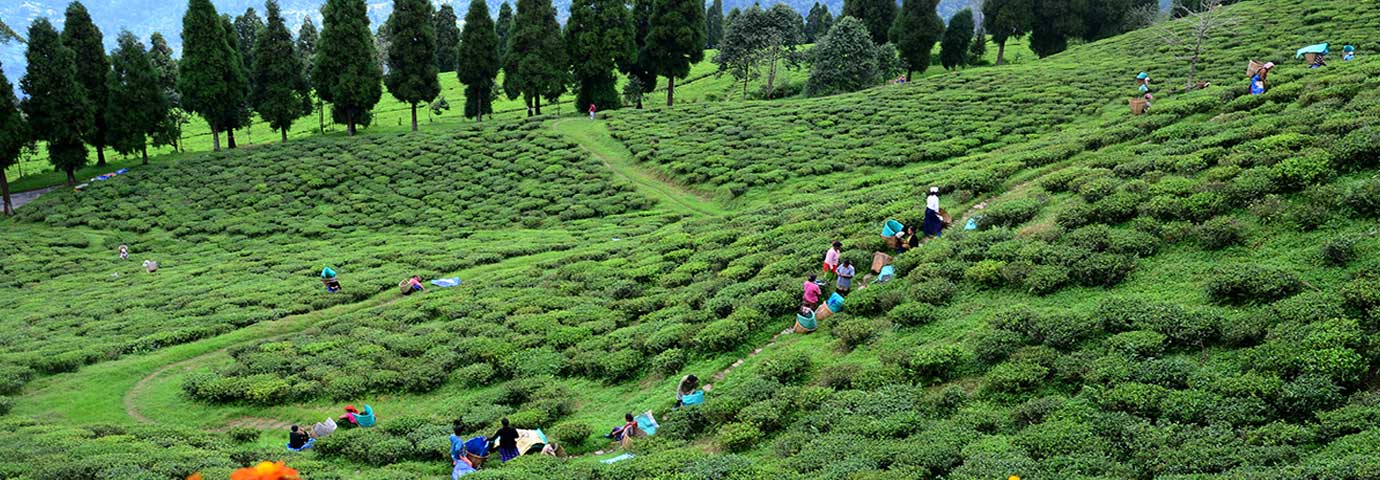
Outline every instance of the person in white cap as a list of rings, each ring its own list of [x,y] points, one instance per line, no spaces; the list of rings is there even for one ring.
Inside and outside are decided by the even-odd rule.
[[[936,237],[940,235],[943,221],[940,214],[939,197],[939,187],[931,187],[926,202],[926,208],[922,225],[922,231],[925,236]]]

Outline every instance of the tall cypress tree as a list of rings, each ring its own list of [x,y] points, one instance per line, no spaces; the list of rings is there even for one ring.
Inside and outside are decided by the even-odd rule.
[[[974,21],[971,9],[964,9],[952,17],[948,26],[943,35],[940,54],[942,66],[947,69],[953,69],[965,65],[968,53],[974,34]]]
[[[645,49],[650,66],[656,74],[667,78],[667,106],[674,106],[674,84],[676,78],[685,78],[688,74],[692,65],[703,60],[705,36],[702,2],[695,0],[654,0],[649,30],[645,42]]]
[[[909,82],[914,72],[925,72],[930,64],[933,47],[945,30],[944,22],[937,12],[938,0],[904,0],[903,5],[890,30],[891,37],[906,65],[906,77]]]
[[[458,51],[460,38],[460,30],[457,24],[457,18],[452,5],[447,4],[441,6],[436,12],[433,23],[433,27],[436,38],[436,48],[435,63],[439,73],[453,72],[456,68],[456,64],[459,57]]]
[[[655,89],[657,75],[652,68],[649,52],[646,43],[647,35],[651,27],[651,18],[655,0],[633,0],[631,16],[633,24],[633,35],[636,52],[636,57],[634,61],[621,67],[624,74],[637,79],[636,85],[641,87],[642,95],[636,95],[636,108],[643,108],[643,96]]]
[[[720,43],[724,33],[722,0],[714,0],[711,5],[706,11],[706,48],[713,49],[719,48]]]
[[[14,93],[13,86],[4,74],[2,65],[0,65],[0,198],[4,215],[12,215],[13,211],[7,178],[5,172],[8,168],[18,162],[19,156],[24,148],[32,144],[27,124],[19,109],[19,105]]]
[[[982,6],[984,29],[991,34],[993,41],[997,43],[998,51],[996,64],[1001,65],[1005,63],[1004,55],[1006,43],[1009,39],[1021,37],[1027,33],[1033,20],[1033,4],[1031,0],[985,0]]]
[[[156,32],[151,35],[148,56],[151,67],[155,73],[159,87],[168,107],[163,118],[159,119],[157,125],[151,135],[151,142],[154,146],[167,145],[177,150],[179,146],[182,126],[186,124],[189,116],[182,107],[181,94],[177,89],[178,69],[178,61],[173,58],[173,53],[161,33]]]
[[[228,147],[232,149],[237,148],[234,130],[251,126],[253,113],[249,101],[251,90],[249,81],[250,71],[245,68],[239,49],[239,38],[236,32],[233,19],[228,15],[221,15],[223,31],[227,34],[226,39],[233,56],[234,60],[231,64],[235,74],[227,80],[237,95],[233,109],[227,110],[226,115],[222,120],[222,127],[227,132]]]
[[[255,45],[251,102],[256,112],[269,123],[270,127],[281,132],[281,142],[286,142],[288,133],[294,120],[311,113],[310,89],[305,77],[300,57],[295,51],[292,36],[286,25],[275,0],[268,0],[266,6],[268,20]]]
[[[440,91],[436,61],[436,38],[434,28],[434,14],[429,0],[395,0],[393,11],[386,23],[385,27],[390,36],[390,47],[387,52],[387,62],[388,68],[384,81],[391,95],[399,101],[410,104],[412,132],[418,130],[416,109],[419,102],[431,102]]]
[[[504,89],[511,100],[522,96],[528,108],[528,114],[541,115],[541,99],[546,98],[554,101],[565,89],[568,63],[559,25],[556,20],[556,12],[550,0],[519,0],[506,55],[503,60],[504,80]]]
[[[250,81],[249,85],[251,90],[253,89],[253,77],[247,73],[253,71],[255,46],[260,33],[265,27],[265,23],[257,14],[253,7],[248,7],[244,13],[233,20],[233,28],[239,53],[241,58],[242,68],[247,74]]]
[[[1041,58],[1061,52],[1066,49],[1069,37],[1077,37],[1083,35],[1084,17],[1087,3],[1081,0],[1034,0],[1033,13],[1031,27],[1030,48]]]
[[[506,56],[508,42],[510,33],[513,29],[513,22],[514,17],[512,9],[509,3],[505,1],[500,6],[495,28],[499,43],[498,45],[500,60]]]
[[[577,111],[587,111],[591,103],[602,109],[618,109],[621,100],[616,88],[615,69],[635,61],[637,54],[636,44],[634,39],[635,29],[623,0],[574,0],[570,8],[570,15],[566,25],[566,44],[569,49],[571,70],[577,90],[575,103]]]
[[[212,129],[214,151],[220,151],[220,133],[223,129],[224,119],[230,116],[238,109],[242,93],[243,77],[237,52],[231,49],[226,29],[210,0],[189,0],[189,6],[183,20],[182,40],[183,44],[183,55],[179,62],[177,83],[184,109],[200,115]]]
[[[827,32],[828,27],[825,23],[825,16],[827,13],[827,6],[815,2],[807,14],[804,32],[806,42],[810,43],[814,43]]]
[[[77,65],[73,51],[63,45],[60,35],[45,18],[40,17],[31,23],[28,33],[28,47],[26,51],[27,71],[19,84],[27,96],[21,103],[21,108],[26,115],[34,138],[47,142],[50,164],[66,173],[69,186],[76,183],[75,170],[87,164],[87,151],[83,138],[92,126],[92,111],[84,88],[77,77]]]
[[[841,16],[851,16],[860,20],[867,26],[872,40],[875,44],[880,45],[887,43],[889,30],[893,25],[897,12],[896,0],[844,0]]]
[[[87,10],[80,2],[74,1],[68,5],[65,14],[64,30],[62,34],[62,44],[73,51],[77,67],[77,79],[84,87],[94,123],[91,128],[84,132],[84,140],[97,150],[97,165],[103,167],[106,163],[104,152],[108,130],[105,118],[105,111],[107,100],[106,76],[110,68],[102,41],[102,33],[92,20]]]
[[[117,48],[111,55],[112,69],[108,76],[109,104],[106,110],[110,144],[118,152],[127,155],[137,152],[141,154],[144,164],[148,164],[147,143],[148,136],[157,131],[161,120],[168,114],[167,102],[160,87],[158,74],[153,68],[141,42],[130,32],[124,31],[119,35]]]
[[[306,16],[298,32],[296,43],[296,50],[303,68],[303,78],[307,81],[309,90],[315,92],[315,84],[311,76],[311,71],[313,67],[318,39],[318,33],[311,16]],[[318,115],[319,123],[319,133],[324,133],[324,109],[323,104],[318,95],[313,95],[315,102],[315,109]]]
[[[355,135],[357,123],[367,125],[371,119],[370,112],[380,99],[382,92],[381,81],[382,73],[377,62],[377,53],[370,29],[365,0],[328,0],[323,9],[323,23],[312,73],[312,80],[318,94],[324,101],[331,102],[333,120],[347,125],[347,133],[351,136]]]
[[[465,18],[465,26],[460,35],[458,58],[465,59],[457,65],[457,79],[466,86],[464,114],[467,118],[474,118],[478,121],[482,121],[484,115],[492,115],[492,100],[496,77],[501,65],[499,53],[499,37],[484,0],[472,0]]]

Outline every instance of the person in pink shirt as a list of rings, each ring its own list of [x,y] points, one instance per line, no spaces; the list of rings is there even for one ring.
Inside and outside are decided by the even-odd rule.
[[[823,266],[824,271],[830,273],[835,273],[840,261],[841,249],[842,245],[840,241],[835,241],[825,255]]]
[[[813,310],[819,305],[819,300],[822,293],[820,287],[816,282],[816,275],[811,274],[803,285],[803,289],[802,304],[807,307]]]
[[[590,102],[588,111],[590,120],[594,120],[595,119],[596,109],[597,111],[596,105]]]

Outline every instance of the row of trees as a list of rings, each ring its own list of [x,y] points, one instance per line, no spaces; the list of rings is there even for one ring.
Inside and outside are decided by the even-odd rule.
[[[998,64],[1003,63],[1006,40],[1030,34],[1031,49],[1042,58],[1066,50],[1070,39],[1091,41],[1109,37],[1150,24],[1159,10],[1159,0],[1103,0],[1092,2],[1077,0],[985,0],[982,6],[984,28],[998,45]]]

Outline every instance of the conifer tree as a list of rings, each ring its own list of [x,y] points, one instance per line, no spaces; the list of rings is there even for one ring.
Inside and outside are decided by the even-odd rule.
[[[938,0],[905,0],[900,11],[891,27],[890,35],[906,66],[906,80],[910,80],[914,72],[924,73],[930,64],[934,45],[945,31],[944,22],[937,12]]]
[[[242,15],[234,18],[233,28],[243,69],[249,79],[249,85],[251,92],[254,87],[252,73],[255,59],[254,55],[255,49],[260,32],[266,27],[264,21],[258,16],[256,10],[250,6]]]
[[[328,0],[323,8],[323,25],[318,43],[312,75],[312,80],[318,94],[324,101],[332,103],[332,114],[334,122],[346,124],[348,135],[353,136],[356,132],[356,125],[368,125],[371,119],[370,112],[382,95],[381,76],[373,37],[370,31],[365,0]]]
[[[805,20],[804,36],[807,43],[815,43],[820,38],[827,33],[832,23],[833,18],[828,9],[827,5],[815,2],[809,11]]]
[[[298,32],[296,43],[296,50],[303,68],[303,77],[308,84],[308,88],[312,91],[315,104],[314,108],[318,115],[318,133],[324,133],[324,106],[319,96],[315,92],[315,84],[311,74],[315,59],[316,47],[318,40],[318,33],[311,16],[306,16]]]
[[[26,116],[34,139],[46,142],[50,163],[66,174],[69,185],[76,185],[75,171],[87,163],[87,152],[83,137],[92,126],[92,112],[84,88],[77,77],[77,66],[74,52],[63,45],[60,35],[46,18],[41,17],[31,22],[26,53],[27,70],[19,85],[27,96],[21,103],[21,108]]]
[[[882,55],[890,55],[889,48],[878,48],[870,39],[870,33],[863,21],[845,15],[838,20],[809,53],[813,58],[810,72],[805,85],[806,95],[819,96],[856,91],[873,86],[882,81],[882,76],[890,73],[884,71]]]
[[[499,56],[501,60],[506,57],[507,49],[510,33],[513,29],[513,11],[509,3],[505,1],[500,7],[496,21],[495,28],[498,39]]]
[[[179,147],[182,127],[188,122],[189,116],[182,107],[181,94],[177,89],[178,69],[178,61],[173,58],[173,53],[161,33],[155,32],[150,36],[149,61],[157,78],[159,87],[168,108],[164,117],[159,119],[158,123],[151,135],[151,142],[154,146],[171,145],[176,151]]]
[[[724,33],[722,0],[713,0],[712,4],[706,11],[706,48],[713,49],[719,48],[720,43]]]
[[[963,9],[952,17],[948,26],[943,35],[940,58],[945,69],[952,69],[960,67],[967,63],[968,52],[973,38],[974,30],[974,21],[972,11],[968,9]]]
[[[462,59],[457,66],[457,79],[466,86],[464,116],[482,121],[484,115],[492,115],[492,101],[495,85],[495,80],[501,65],[499,53],[499,37],[484,0],[472,0],[465,18],[465,26],[460,35],[458,58]]]
[[[567,57],[555,11],[550,0],[519,0],[506,54],[503,60],[504,89],[511,100],[523,96],[529,115],[541,115],[541,99],[546,98],[554,102],[565,89],[568,67]]]
[[[434,17],[433,26],[436,38],[436,49],[435,62],[438,73],[455,72],[458,56],[458,50],[460,38],[460,30],[457,24],[457,18],[453,7],[446,3],[438,9]]]
[[[19,105],[14,93],[13,87],[4,73],[2,64],[0,67],[0,198],[3,206],[2,210],[4,215],[8,216],[13,214],[13,210],[7,178],[5,172],[8,168],[18,162],[21,152],[32,144],[27,124],[19,109]]]
[[[987,41],[987,35],[985,30],[981,25],[977,25],[968,54],[968,64],[977,64],[981,62],[986,53]]]
[[[566,25],[566,44],[569,48],[570,64],[576,91],[575,105],[578,112],[587,111],[591,103],[602,109],[617,109],[621,99],[616,87],[615,69],[635,61],[637,53],[631,16],[622,0],[574,0],[570,8],[570,15]]]
[[[102,41],[102,33],[92,20],[86,8],[80,2],[74,1],[66,8],[62,44],[74,53],[77,71],[77,78],[85,90],[93,121],[92,127],[84,132],[84,140],[97,150],[97,166],[104,166],[106,162],[104,152],[108,131],[105,116],[108,92],[106,85],[106,77],[110,67]]]
[[[1032,0],[984,0],[982,7],[984,29],[992,35],[992,40],[998,45],[998,51],[996,64],[1001,65],[1005,63],[1004,54],[1007,40],[1014,38],[1018,38],[1029,32],[1033,16],[1033,5]]]
[[[650,28],[646,37],[644,50],[647,54],[646,59],[653,73],[667,78],[667,106],[674,106],[674,87],[676,78],[686,78],[692,65],[703,60],[705,36],[702,2],[694,0],[654,0],[650,22]]]
[[[411,105],[411,131],[418,131],[417,108],[418,103],[431,102],[440,91],[436,61],[436,38],[434,28],[434,14],[429,0],[394,0],[394,9],[385,26],[389,34],[390,44],[387,54],[388,69],[384,81],[391,95],[398,100]]]
[[[228,108],[225,117],[221,119],[223,129],[227,132],[228,147],[232,149],[237,148],[235,130],[250,126],[252,122],[252,111],[249,103],[250,87],[249,81],[250,71],[244,68],[243,60],[239,52],[239,39],[235,29],[233,19],[228,15],[221,15],[223,32],[226,32],[226,39],[234,60],[231,68],[236,72],[229,82],[234,89],[230,90],[236,94],[234,108]]]
[[[141,42],[130,32],[124,31],[119,35],[117,48],[111,55],[111,71],[108,76],[109,103],[106,112],[110,144],[117,152],[127,155],[138,152],[142,156],[144,165],[148,163],[147,144],[149,135],[157,131],[161,122],[168,114],[168,106],[160,85],[158,74],[153,68]]]
[[[851,16],[863,22],[868,29],[872,40],[877,46],[887,43],[889,30],[893,25],[897,14],[896,0],[844,0],[841,16]]]
[[[1061,52],[1067,48],[1069,37],[1080,37],[1084,31],[1084,16],[1089,3],[1082,0],[1034,0],[1030,34],[1030,48],[1041,58]]]
[[[625,92],[624,98],[634,98],[636,108],[643,109],[643,100],[646,93],[652,92],[655,88],[657,74],[653,71],[648,50],[646,44],[647,35],[650,30],[652,11],[655,0],[633,0],[631,18],[633,25],[633,35],[636,52],[636,58],[631,62],[621,66],[621,70],[626,76],[638,79],[635,85],[641,89],[641,95],[631,95]]]
[[[292,36],[286,25],[276,0],[267,0],[267,24],[258,37],[255,47],[251,102],[256,112],[274,129],[281,131],[281,142],[286,142],[288,133],[294,120],[311,113],[310,89],[305,77],[300,56],[296,53]]]

